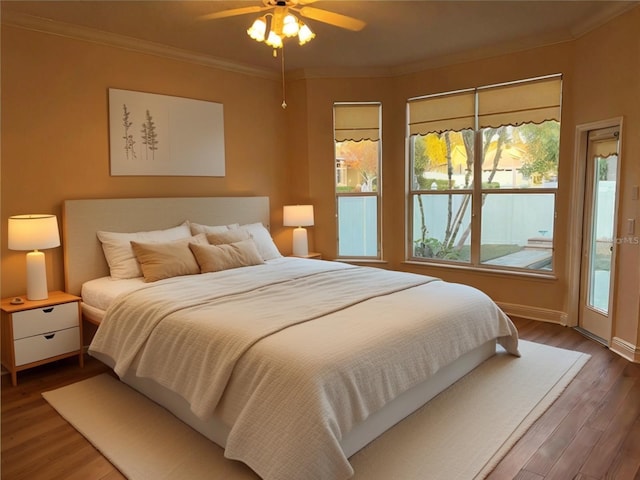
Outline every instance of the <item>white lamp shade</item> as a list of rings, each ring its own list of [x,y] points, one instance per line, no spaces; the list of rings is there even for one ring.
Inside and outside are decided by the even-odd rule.
[[[27,300],[40,300],[48,298],[47,278],[44,253],[36,250],[58,247],[60,243],[59,230],[56,216],[48,214],[15,215],[8,219],[8,249],[13,250],[32,250],[27,256]]]
[[[60,240],[57,219],[55,215],[45,214],[33,214],[31,215],[19,215],[10,217],[8,221],[8,248],[11,250],[35,250],[53,248],[60,245]]]
[[[294,205],[292,206],[284,206],[283,213],[283,225],[286,226],[300,227],[305,226],[314,226],[314,218],[313,205]]]

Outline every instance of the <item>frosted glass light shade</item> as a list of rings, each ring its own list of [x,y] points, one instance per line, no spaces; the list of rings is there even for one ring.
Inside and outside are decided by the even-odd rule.
[[[303,45],[307,43],[312,40],[316,36],[314,32],[305,24],[301,24],[298,33],[299,45]]]
[[[40,300],[48,298],[45,256],[43,252],[37,250],[42,249],[53,248],[60,245],[59,233],[56,215],[37,214],[35,215],[20,215],[10,217],[8,221],[8,249],[13,250],[34,250],[26,256],[27,270],[27,300]]]
[[[255,20],[251,27],[247,31],[248,35],[253,39],[259,42],[264,41],[266,32],[266,15]]]

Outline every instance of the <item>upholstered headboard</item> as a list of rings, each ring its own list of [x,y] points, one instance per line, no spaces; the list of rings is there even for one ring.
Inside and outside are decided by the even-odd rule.
[[[261,222],[268,228],[270,220],[269,197],[186,197],[184,198],[145,198],[68,200],[63,203],[63,214],[62,218],[65,273],[65,290],[70,293],[80,295],[82,285],[85,281],[109,275],[109,269],[96,233],[100,231],[123,232],[133,232],[163,229],[175,226],[187,220],[207,225],[243,224]]]

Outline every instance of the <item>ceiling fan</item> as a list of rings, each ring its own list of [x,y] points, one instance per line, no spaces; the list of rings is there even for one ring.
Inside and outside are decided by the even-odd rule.
[[[298,36],[301,45],[311,40],[315,35],[306,24],[297,18],[292,12],[298,14],[303,17],[353,31],[361,31],[367,23],[359,19],[313,7],[307,6],[316,0],[262,0],[262,5],[249,6],[219,11],[198,17],[203,20],[210,20],[255,13],[266,12],[254,22],[247,32],[254,40],[266,43],[274,48],[282,48],[282,40],[286,37]]]
[[[317,8],[306,6],[317,0],[262,0],[262,6],[258,5],[229,9],[200,16],[200,20],[212,20],[248,14],[252,14],[266,12],[255,20],[247,32],[250,37],[259,42],[263,42],[273,48],[273,55],[277,57],[276,50],[284,47],[283,39],[297,36],[301,46],[313,39],[315,35],[307,25],[295,16],[293,12],[303,17],[352,31],[361,31],[367,23],[359,19]],[[282,67],[282,108],[286,108],[284,66],[284,55],[281,55]]]

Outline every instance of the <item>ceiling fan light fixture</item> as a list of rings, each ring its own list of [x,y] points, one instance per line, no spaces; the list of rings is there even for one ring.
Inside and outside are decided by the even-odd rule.
[[[257,42],[263,42],[275,49],[283,48],[283,43],[286,38],[298,37],[299,44],[303,45],[307,43],[315,37],[315,35],[308,26],[292,13],[286,7],[278,5],[273,13],[268,13],[256,19],[246,33]]]
[[[268,11],[254,21],[252,25],[247,29],[247,34],[254,40],[260,43],[265,43],[272,48],[273,57],[278,57],[278,49],[281,49],[282,95],[282,108],[286,108],[285,91],[285,75],[284,40],[297,36],[299,45],[304,45],[317,36],[308,26],[290,11],[296,12],[304,18],[308,18],[349,30],[354,31],[359,31],[365,26],[365,22],[357,19],[325,10],[307,6],[305,5],[317,0],[262,0],[263,6],[257,6],[234,8],[212,13],[201,17],[205,19],[224,18],[239,15]]]
[[[315,37],[315,33],[304,23],[300,22],[300,26],[298,34],[299,45],[303,45],[307,43]]]
[[[253,39],[259,42],[265,41],[266,27],[266,15],[255,20],[251,27],[247,30],[247,34]]]

